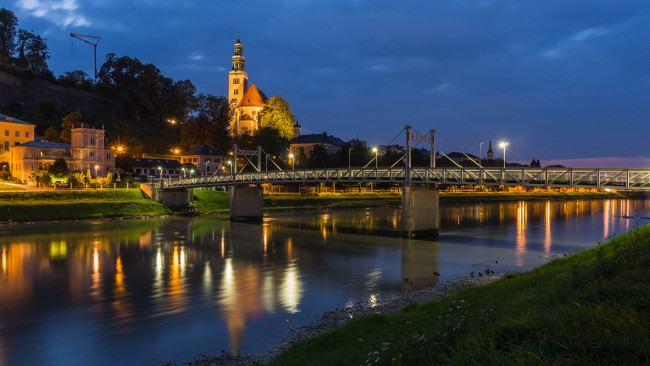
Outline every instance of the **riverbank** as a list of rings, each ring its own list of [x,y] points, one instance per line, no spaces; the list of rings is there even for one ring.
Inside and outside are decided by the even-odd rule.
[[[556,260],[529,272],[510,274],[483,286],[463,289],[439,300],[421,305],[412,304],[391,316],[385,313],[355,316],[344,325],[312,338],[296,342],[271,361],[269,365],[310,365],[475,364],[480,363],[503,364],[556,364],[560,363],[591,364],[649,364],[650,358],[650,283],[647,279],[650,274],[650,224],[567,258]],[[199,361],[196,365],[235,363],[223,362],[218,358]]]
[[[113,189],[109,190],[57,191],[38,191],[0,192],[0,222],[20,222],[95,219],[118,217],[160,216],[170,214],[170,209],[160,203],[149,200],[137,189]]]
[[[0,222],[24,222],[93,219],[121,217],[161,216],[173,213],[170,208],[148,199],[137,189],[107,189],[105,190],[0,192]],[[293,194],[265,194],[264,203],[264,211],[333,208],[350,208],[388,206],[399,206],[401,202],[401,193],[377,192],[375,193],[328,193],[303,195]],[[440,192],[440,204],[533,200],[608,199],[615,198],[623,198],[623,195],[613,192],[543,192],[521,193],[499,192],[492,193],[476,192]],[[195,189],[194,194],[194,201],[188,209],[175,213],[186,214],[224,214],[228,212],[229,200],[229,192]]]

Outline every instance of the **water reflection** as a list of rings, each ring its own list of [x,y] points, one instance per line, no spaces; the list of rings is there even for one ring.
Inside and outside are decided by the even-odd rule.
[[[650,212],[650,201],[621,200],[583,201],[549,201],[447,206],[441,206],[441,239],[435,242],[364,235],[391,233],[398,235],[400,211],[393,208],[273,215],[262,225],[232,224],[225,220],[212,217],[116,222],[27,225],[0,228],[0,364],[47,364],[56,361],[91,360],[100,348],[107,365],[153,359],[170,360],[166,355],[184,351],[189,355],[227,347],[234,353],[260,348],[282,336],[286,318],[354,303],[362,298],[375,305],[383,296],[402,291],[409,291],[476,270],[474,265],[511,257],[512,266],[521,266],[542,255],[570,250],[581,240],[588,245],[632,227]],[[66,329],[80,329],[98,346],[87,348]],[[50,339],[41,335],[50,327],[67,330]],[[111,351],[120,346],[121,353]]]

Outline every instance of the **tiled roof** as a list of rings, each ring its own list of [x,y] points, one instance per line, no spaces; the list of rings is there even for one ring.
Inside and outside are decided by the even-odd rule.
[[[132,158],[130,162],[132,167],[137,168],[156,168],[161,167],[165,169],[182,169],[182,164],[178,160],[162,159],[137,158]]]
[[[252,106],[263,107],[268,99],[264,93],[260,90],[253,84],[246,90],[246,91],[239,104],[239,107],[246,106]]]
[[[34,147],[49,148],[53,148],[70,149],[71,145],[70,144],[54,142],[50,142],[45,140],[40,140],[42,141],[31,141],[20,144],[19,146]]]
[[[16,118],[6,115],[0,113],[0,122],[5,122],[21,124],[36,126],[34,124],[20,120]]]
[[[297,137],[291,139],[290,144],[303,144],[310,143],[308,144],[321,143],[329,143],[333,145],[341,146],[345,145],[345,142],[339,138],[330,135],[328,136],[325,132],[322,134],[315,134],[301,135]]]
[[[222,155],[220,154],[215,150],[213,148],[206,144],[200,144],[195,146],[191,149],[183,154],[184,156],[191,155],[208,155],[218,156]]]

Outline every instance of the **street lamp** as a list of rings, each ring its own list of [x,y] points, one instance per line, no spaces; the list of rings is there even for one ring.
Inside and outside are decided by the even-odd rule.
[[[95,177],[98,178],[98,171],[99,165],[95,165]]]
[[[372,151],[375,153],[375,166],[376,170],[378,166],[378,161],[377,163],[378,157],[378,151],[377,147],[373,147]]]
[[[482,157],[482,151],[481,146],[484,142],[485,141],[480,141],[479,146],[479,165],[480,167],[482,162],[481,159],[482,161],[481,155]]]
[[[163,180],[162,179],[163,170],[162,167],[159,166],[158,168],[160,171],[159,181]]]
[[[506,154],[505,156],[506,147],[509,146],[509,143],[505,142],[501,142],[499,146],[502,148],[503,148],[503,160],[504,160],[503,165],[504,169],[506,166]]]
[[[230,167],[230,171],[232,174],[232,160],[228,160],[227,163]]]
[[[183,166],[182,170],[183,178],[185,178],[185,169]]]
[[[294,154],[290,153],[289,156],[292,162],[292,170],[295,170],[295,163]]]

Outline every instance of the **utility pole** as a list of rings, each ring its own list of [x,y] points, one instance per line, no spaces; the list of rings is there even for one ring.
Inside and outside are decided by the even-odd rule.
[[[82,34],[78,33],[70,33],[70,36],[74,38],[78,39],[94,47],[94,77],[95,85],[97,82],[97,45],[101,39],[102,37],[95,36]]]

